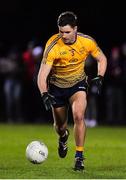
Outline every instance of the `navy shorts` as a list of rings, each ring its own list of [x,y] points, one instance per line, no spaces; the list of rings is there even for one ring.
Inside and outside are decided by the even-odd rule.
[[[58,107],[61,107],[69,104],[69,98],[75,93],[79,91],[85,91],[87,94],[88,89],[88,85],[87,81],[83,80],[79,82],[73,86],[68,88],[61,88],[56,86],[52,84],[49,85],[49,90],[48,92],[55,97],[56,104],[52,106],[55,108]]]

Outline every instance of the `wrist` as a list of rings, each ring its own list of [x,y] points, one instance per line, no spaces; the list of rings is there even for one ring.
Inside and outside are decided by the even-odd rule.
[[[101,75],[97,75],[97,77],[100,77],[98,78],[103,79],[105,77]]]
[[[47,95],[48,94],[47,90],[46,92],[41,92],[41,96]]]

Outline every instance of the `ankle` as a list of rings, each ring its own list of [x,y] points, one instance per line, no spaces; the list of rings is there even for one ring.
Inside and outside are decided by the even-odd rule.
[[[83,151],[76,151],[75,156],[75,158],[83,158]]]
[[[76,146],[76,149],[75,158],[83,158],[83,152],[84,148],[81,146]]]

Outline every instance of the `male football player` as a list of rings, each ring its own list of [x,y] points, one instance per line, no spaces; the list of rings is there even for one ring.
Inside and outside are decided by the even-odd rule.
[[[106,57],[93,38],[89,36],[82,33],[78,32],[77,25],[77,16],[73,12],[67,11],[60,14],[57,21],[58,28],[59,32],[55,34],[47,41],[44,52],[43,56],[42,61],[38,75],[38,85],[42,98],[46,110],[52,109],[54,120],[54,124],[56,131],[59,135],[58,148],[59,157],[63,158],[66,156],[68,148],[67,143],[69,132],[67,128],[68,107],[71,106],[74,123],[74,130],[75,146],[76,150],[75,151],[74,170],[84,170],[84,146],[86,130],[84,118],[87,102],[86,98],[88,85],[87,82],[87,77],[84,70],[86,57],[90,54],[97,60],[98,68],[97,77],[94,78],[93,81],[97,86],[97,91],[99,95],[103,79],[106,70],[107,62]]]

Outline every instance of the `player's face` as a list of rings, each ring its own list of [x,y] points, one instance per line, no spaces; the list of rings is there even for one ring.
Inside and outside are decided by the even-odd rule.
[[[77,30],[77,26],[74,27],[74,28],[69,25],[65,25],[67,26],[59,26],[59,32],[61,35],[62,41],[66,44],[73,44],[76,40]]]

